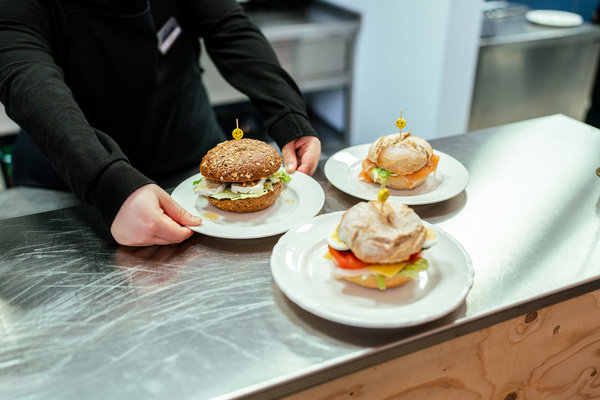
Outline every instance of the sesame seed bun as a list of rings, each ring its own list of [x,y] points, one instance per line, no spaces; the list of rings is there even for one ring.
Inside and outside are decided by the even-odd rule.
[[[212,198],[209,196],[204,196],[211,204],[220,209],[227,211],[238,213],[243,213],[259,211],[267,208],[274,204],[274,203],[281,194],[282,186],[282,182],[280,181],[273,185],[273,190],[262,196],[253,198],[232,200],[228,199],[224,199],[220,200]]]
[[[277,150],[265,142],[252,139],[241,139],[239,140],[231,140],[220,143],[209,151],[202,159],[199,169],[201,174],[205,177],[211,180],[221,182],[244,182],[258,180],[269,176],[278,171],[282,164],[282,159]]]

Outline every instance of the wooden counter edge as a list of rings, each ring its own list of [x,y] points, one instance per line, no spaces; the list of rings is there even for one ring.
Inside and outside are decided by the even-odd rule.
[[[392,399],[396,400],[431,399],[504,399],[508,400],[527,399],[584,399],[600,397],[600,289],[545,308],[540,309],[468,334],[327,382],[289,396],[284,400]]]

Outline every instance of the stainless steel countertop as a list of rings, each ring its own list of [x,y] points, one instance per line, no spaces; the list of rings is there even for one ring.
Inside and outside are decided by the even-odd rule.
[[[287,300],[271,279],[269,258],[278,237],[250,240],[228,240],[196,235],[181,245],[135,249],[117,247],[106,241],[97,214],[83,206],[0,220],[0,399],[146,399],[273,398],[411,352],[600,287],[600,179],[595,173],[600,164],[600,131],[570,118],[556,115],[432,141],[434,147],[460,160],[471,173],[468,188],[453,199],[436,204],[414,207],[423,218],[438,225],[460,242],[471,256],[475,271],[475,282],[463,306],[451,315],[426,325],[408,329],[374,330],[346,327],[313,316]],[[324,179],[321,165],[315,176],[328,195],[322,213],[345,209],[359,201],[335,188]]]

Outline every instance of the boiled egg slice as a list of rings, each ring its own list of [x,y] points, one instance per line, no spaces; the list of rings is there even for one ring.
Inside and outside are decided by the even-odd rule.
[[[424,225],[426,232],[426,236],[425,241],[422,247],[423,249],[427,249],[431,247],[437,243],[438,241],[438,235],[432,225],[424,223]]]
[[[338,232],[338,227],[337,224],[334,230],[327,238],[327,243],[334,249],[340,251],[346,251],[350,249],[348,245],[344,242],[339,239]]]
[[[266,180],[266,178],[262,178],[255,184],[251,186],[245,186],[241,184],[233,183],[231,186],[231,191],[235,193],[244,193],[248,194],[257,193],[261,193],[264,189],[264,184]]]

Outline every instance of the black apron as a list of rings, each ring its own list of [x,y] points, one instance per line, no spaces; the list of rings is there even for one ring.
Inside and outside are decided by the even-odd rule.
[[[66,82],[91,126],[107,134],[115,140],[135,168],[157,182],[169,182],[169,178],[196,170],[203,155],[217,143],[223,141],[225,137],[216,119],[201,79],[201,70],[198,62],[200,53],[198,38],[194,37],[186,27],[184,15],[173,0],[150,0],[137,12],[121,14],[91,6],[82,0],[66,2],[67,25],[63,47],[57,50],[57,62],[64,70]],[[67,189],[65,184],[31,140],[27,133],[23,132],[18,136],[13,155],[13,178],[16,185],[23,185]],[[159,53],[157,33],[173,17],[183,30],[165,54]]]

